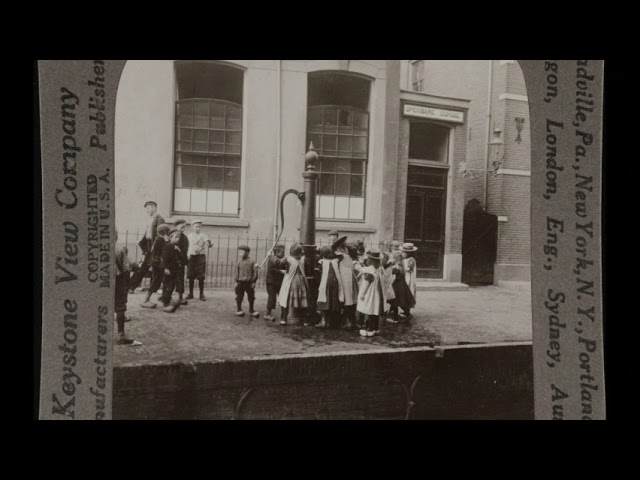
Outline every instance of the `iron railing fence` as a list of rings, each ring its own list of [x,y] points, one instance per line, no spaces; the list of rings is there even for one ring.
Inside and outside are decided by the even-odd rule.
[[[205,288],[234,288],[234,275],[237,258],[237,250],[240,245],[248,245],[251,249],[250,257],[256,264],[261,264],[274,245],[274,238],[262,238],[246,236],[233,236],[213,235],[209,237],[214,245],[206,251],[207,263],[205,282]],[[119,231],[119,242],[127,247],[129,257],[131,264],[139,264],[145,258],[138,244],[145,232]],[[349,236],[349,240],[363,240],[366,248],[376,247],[386,251],[385,242],[371,241],[364,236]],[[266,263],[265,261],[259,273],[258,280],[256,284],[257,288],[265,288],[265,279]],[[285,252],[288,256],[290,246],[299,240],[291,238],[280,238],[279,243],[285,244]],[[330,245],[329,239],[325,237],[316,239],[317,246]],[[149,278],[144,280],[143,287],[148,286]]]

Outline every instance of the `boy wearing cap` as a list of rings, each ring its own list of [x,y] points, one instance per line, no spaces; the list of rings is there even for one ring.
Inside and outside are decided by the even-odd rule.
[[[185,289],[185,273],[188,261],[189,240],[188,239],[184,232],[186,227],[186,221],[182,219],[175,220],[175,228],[180,232],[179,240],[177,245],[180,251],[180,263],[179,270],[176,276],[176,291],[179,296],[179,303],[186,306],[187,302],[183,297]]]
[[[278,243],[273,249],[273,254],[269,256],[267,263],[266,279],[266,283],[268,295],[267,310],[267,314],[264,320],[275,321],[275,319],[271,314],[276,307],[276,301],[278,293],[280,290],[285,273],[286,263],[284,256],[285,248],[284,244]]]
[[[246,292],[251,316],[255,317],[259,317],[259,313],[254,310],[255,292],[255,284],[257,280],[257,271],[254,263],[249,257],[250,247],[246,245],[242,245],[238,247],[238,262],[235,271],[235,288],[237,309],[236,316],[245,316],[241,306]]]
[[[177,307],[171,304],[171,299],[176,283],[176,277],[180,268],[180,252],[177,246],[180,236],[180,232],[176,228],[169,231],[169,240],[165,245],[163,249],[162,260],[162,264],[164,276],[163,280],[161,300],[164,306],[163,311],[169,313],[173,313]]]
[[[146,293],[145,299],[141,306],[144,308],[155,308],[156,304],[151,301],[151,296],[159,290],[162,285],[164,274],[162,265],[163,253],[165,245],[169,242],[169,233],[171,229],[169,225],[163,224],[157,228],[157,235],[154,241],[150,256],[150,264],[152,271],[150,286]]]
[[[134,293],[135,289],[139,286],[151,267],[151,251],[155,240],[157,236],[157,230],[160,225],[165,224],[164,218],[156,212],[157,208],[156,202],[152,201],[147,201],[144,205],[147,214],[150,218],[146,228],[144,236],[140,240],[138,244],[144,256],[143,260],[140,267],[130,279],[130,293]]]
[[[198,220],[194,220],[190,223],[193,230],[188,236],[189,247],[188,254],[188,264],[187,275],[189,282],[189,293],[186,299],[194,299],[193,291],[196,278],[199,284],[199,288],[200,294],[199,299],[205,302],[204,289],[204,282],[206,270],[206,249],[211,248],[213,244],[206,235],[201,232],[202,221]]]

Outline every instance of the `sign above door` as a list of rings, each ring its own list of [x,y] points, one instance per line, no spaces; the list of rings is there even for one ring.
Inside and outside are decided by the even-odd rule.
[[[426,118],[455,123],[464,123],[464,112],[452,110],[441,109],[425,106],[409,104],[404,104],[403,109],[405,116],[409,116],[422,118]]]

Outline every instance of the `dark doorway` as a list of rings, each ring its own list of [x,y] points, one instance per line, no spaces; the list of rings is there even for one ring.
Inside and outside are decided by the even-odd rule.
[[[464,217],[462,247],[462,282],[471,285],[483,285],[494,284],[494,266],[497,255],[497,237],[498,227],[497,216],[485,212],[479,200],[473,199],[465,206]]]
[[[413,243],[418,247],[415,256],[418,267],[417,276],[421,278],[443,278],[443,264],[444,254],[446,209],[447,169],[432,168],[414,165],[409,165],[405,225],[405,241]]]

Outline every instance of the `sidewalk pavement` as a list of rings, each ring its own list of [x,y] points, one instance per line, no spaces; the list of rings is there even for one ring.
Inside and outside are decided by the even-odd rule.
[[[143,343],[140,347],[114,345],[114,362],[115,366],[181,362],[226,361],[243,358],[282,355],[314,354],[385,348],[401,348],[434,345],[532,341],[531,291],[489,286],[471,288],[467,291],[417,292],[417,306],[412,312],[414,317],[410,322],[393,325],[382,322],[380,336],[369,338],[360,337],[357,331],[337,330],[323,330],[289,324],[284,326],[264,320],[267,295],[265,290],[256,290],[256,308],[261,314],[260,318],[249,317],[246,298],[244,304],[245,317],[236,317],[235,294],[230,290],[205,290],[206,301],[193,299],[172,314],[162,312],[161,304],[155,309],[145,309],[140,306],[145,294],[141,292],[129,295],[127,315],[133,319],[125,325],[128,336]],[[279,320],[279,308],[273,314]],[[155,294],[151,301],[158,300]]]

